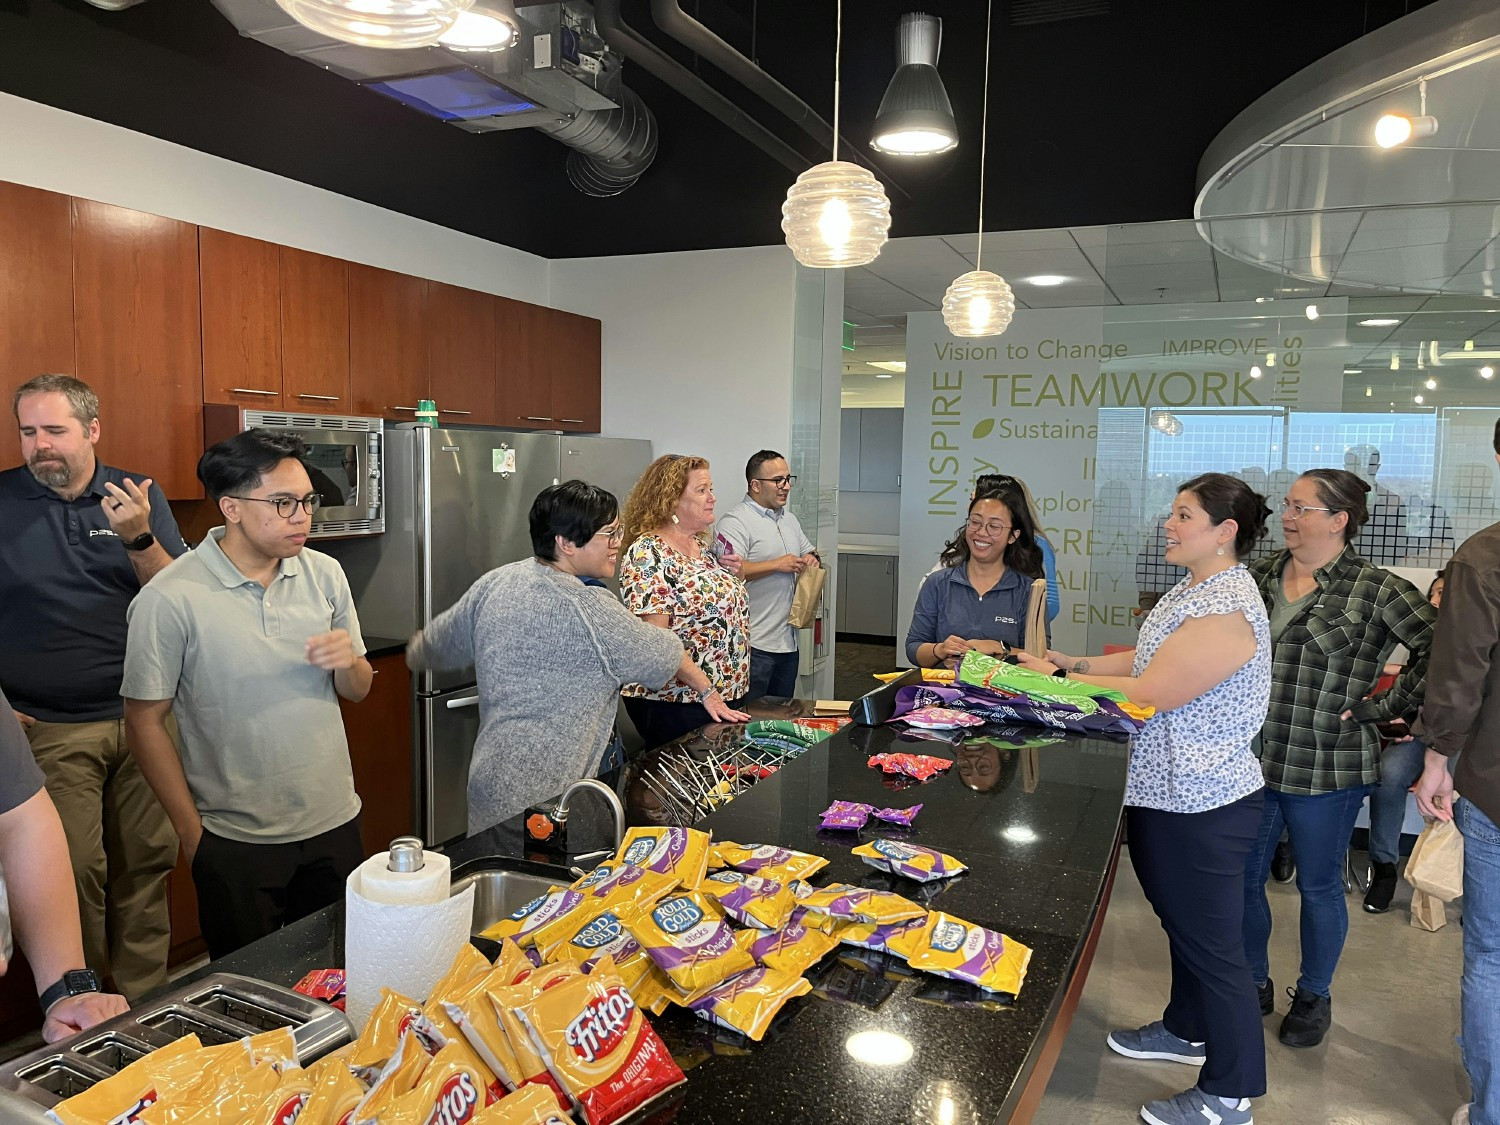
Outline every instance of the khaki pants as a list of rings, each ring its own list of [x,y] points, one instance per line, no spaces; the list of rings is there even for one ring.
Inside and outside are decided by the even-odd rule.
[[[166,878],[177,861],[178,841],[167,816],[127,749],[124,720],[76,723],[37,722],[26,731],[36,760],[46,778],[46,788],[58,810],[67,836],[81,916],[84,951],[88,967],[113,979],[116,989],[132,1001],[167,982],[167,963],[171,940]]]

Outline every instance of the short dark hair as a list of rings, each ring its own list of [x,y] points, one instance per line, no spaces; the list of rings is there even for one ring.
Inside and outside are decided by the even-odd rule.
[[[87,383],[68,375],[49,373],[37,376],[17,387],[13,395],[13,413],[19,420],[19,402],[29,395],[45,393],[61,393],[67,398],[72,415],[86,428],[99,416],[99,403],[98,396]]]
[[[285,459],[294,459],[304,463],[307,450],[304,442],[295,434],[258,428],[252,428],[218,443],[205,451],[197,464],[197,475],[212,500],[217,501],[223,496],[249,492],[260,486],[264,475],[273,470]]]
[[[556,537],[560,536],[577,547],[586,545],[601,528],[617,517],[618,499],[608,491],[580,480],[575,479],[543,489],[535,499],[529,513],[529,529],[536,557],[548,561],[557,561]]]
[[[1197,476],[1179,486],[1178,492],[1191,492],[1216,527],[1231,518],[1238,524],[1234,547],[1236,558],[1243,559],[1265,532],[1270,510],[1265,497],[1237,478],[1223,473],[1211,472]]]
[[[1370,485],[1352,472],[1343,469],[1315,468],[1302,473],[1300,479],[1312,480],[1322,505],[1332,509],[1331,515],[1342,512],[1347,514],[1348,520],[1343,532],[1343,540],[1347,543],[1353,540],[1369,518],[1366,496],[1370,491]]]
[[[1500,454],[1500,419],[1497,420],[1494,431],[1493,440],[1493,444],[1496,454]]]
[[[758,473],[767,462],[778,459],[785,459],[781,453],[766,449],[762,449],[751,456],[746,465],[746,477],[747,485],[756,479]]]

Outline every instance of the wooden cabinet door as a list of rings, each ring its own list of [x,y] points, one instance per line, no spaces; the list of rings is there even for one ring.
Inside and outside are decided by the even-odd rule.
[[[554,344],[550,316],[553,310],[497,296],[495,319],[495,358],[497,409],[499,424],[508,428],[558,429],[553,406],[553,370],[549,350]]]
[[[199,238],[203,363],[203,402],[279,410],[283,406],[279,247],[273,244],[208,228],[199,228]]]
[[[289,247],[280,247],[280,307],[282,339],[282,383],[284,408],[288,410],[339,413],[351,413],[350,384],[349,262]]]
[[[362,800],[361,831],[366,855],[387,849],[394,838],[412,833],[414,825],[413,741],[410,680],[403,653],[399,652],[371,660],[376,673],[370,693],[359,704],[340,699],[356,789]]]
[[[358,264],[351,264],[349,294],[349,341],[352,395],[356,413],[406,421],[413,421],[419,400],[427,396],[429,377],[428,337],[425,319],[425,290],[427,283],[422,279]]]
[[[596,433],[601,429],[601,398],[602,326],[599,320],[557,310],[548,310],[551,327],[549,352],[552,375],[552,413],[560,430]]]
[[[73,320],[71,207],[69,197],[0,181],[0,372],[4,372],[8,389],[41,373],[74,374],[75,368]],[[7,398],[4,404],[6,416],[0,423],[0,468],[8,468],[20,463],[19,437]]]
[[[441,283],[429,283],[426,320],[429,337],[429,393],[439,412],[439,425],[501,425],[496,409],[495,296]]]
[[[73,199],[73,278],[77,375],[95,389],[101,400],[101,439],[98,449],[102,461],[152,477],[170,499],[199,499],[204,494],[194,472],[203,448],[201,415],[203,391],[199,290],[198,229],[191,224],[87,200]]]

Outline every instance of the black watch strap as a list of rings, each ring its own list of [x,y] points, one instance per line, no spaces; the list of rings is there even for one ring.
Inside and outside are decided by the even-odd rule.
[[[102,989],[99,977],[93,970],[83,969],[66,971],[59,980],[47,988],[40,994],[39,1001],[44,1013],[58,1002],[69,997],[91,992],[100,992]]]
[[[150,548],[156,541],[154,535],[149,530],[141,535],[129,541],[124,541],[123,546],[128,551],[137,552]]]
[[[1057,667],[1051,675],[1055,678],[1064,679],[1068,678],[1068,669],[1065,667]]]

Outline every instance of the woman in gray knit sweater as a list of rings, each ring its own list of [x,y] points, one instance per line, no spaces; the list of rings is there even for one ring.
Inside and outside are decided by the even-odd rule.
[[[613,576],[620,539],[617,499],[606,490],[575,480],[544,489],[534,501],[529,519],[535,557],[496,568],[479,578],[460,600],[409,641],[406,660],[414,670],[476,667],[481,725],[470,765],[468,785],[468,830],[471,835],[560,793],[571,781],[596,775],[611,737],[620,687],[635,682],[664,685],[678,679],[707,691],[704,674],[685,657],[681,642],[669,631],[646,624],[627,611],[600,580]],[[724,720],[743,721],[744,717],[725,708]]]

